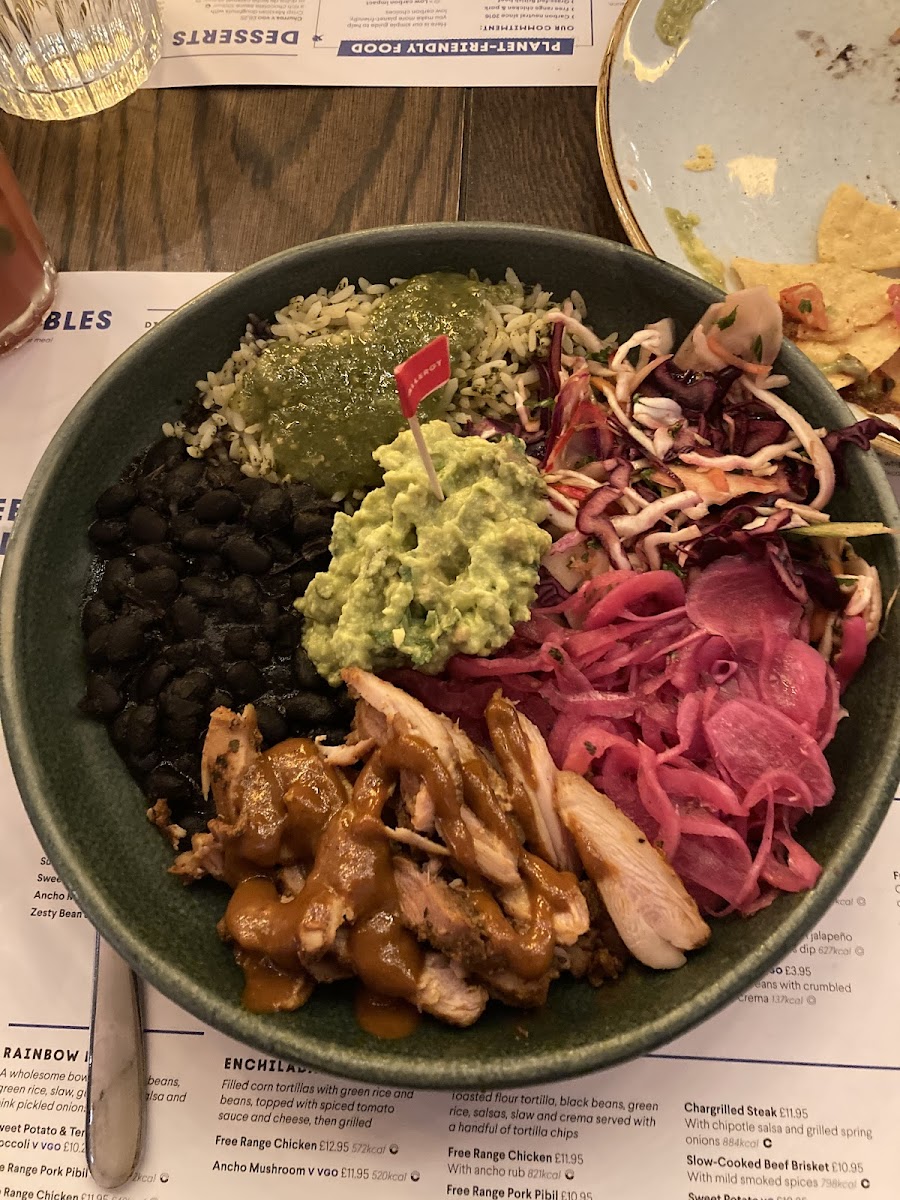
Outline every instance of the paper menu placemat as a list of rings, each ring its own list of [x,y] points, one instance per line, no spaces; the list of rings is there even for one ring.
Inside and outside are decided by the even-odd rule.
[[[896,1117],[900,1104],[900,1028],[895,1009],[900,987],[900,804],[896,804],[860,871],[817,929],[757,986],[691,1034],[634,1063],[558,1086],[485,1092],[431,1093],[358,1084],[294,1067],[249,1050],[213,1031],[147,988],[149,1131],[140,1176],[120,1194],[140,1200],[291,1198],[489,1197],[493,1200],[777,1200],[812,1200],[829,1195],[896,1197],[900,1170]],[[93,934],[42,853],[20,806],[5,754],[0,769],[4,833],[0,841],[0,1196],[20,1200],[85,1200],[102,1195],[86,1175],[83,1154],[83,1100]],[[22,349],[0,360],[4,432],[0,455],[0,545],[39,455],[83,389],[146,327],[219,277],[199,274],[64,274],[56,307],[44,330]]]
[[[152,87],[236,84],[383,86],[510,86],[597,85],[602,56],[623,0],[379,0],[264,0],[252,7],[241,0],[162,0],[163,54],[148,83]]]

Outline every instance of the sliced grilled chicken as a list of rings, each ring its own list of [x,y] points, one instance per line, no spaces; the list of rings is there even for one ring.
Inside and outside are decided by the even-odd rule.
[[[495,753],[506,778],[508,793],[513,810],[521,825],[529,847],[559,869],[577,871],[577,861],[569,835],[560,821],[554,802],[557,771],[545,742],[538,729],[507,699],[498,692],[489,703],[485,714]]]
[[[611,801],[580,776],[563,770],[558,777],[556,794],[561,818],[572,834],[584,866],[596,886],[623,942],[640,962],[660,970],[681,967],[686,960],[683,952],[701,947],[711,934],[695,903],[669,864],[636,827]]]
[[[253,705],[247,705],[240,715],[224,707],[217,708],[211,716],[204,743],[201,760],[201,783],[204,798],[211,792],[218,816],[230,824],[237,820],[241,807],[241,782],[246,771],[259,755],[261,738]]]
[[[464,1027],[473,1024],[483,1012],[488,1000],[488,991],[484,987],[466,980],[465,974],[462,968],[442,954],[432,952],[427,954],[418,980],[416,997],[414,1002],[419,1009],[455,1026]]]
[[[460,801],[462,803],[462,783],[458,760],[448,728],[449,724],[446,719],[433,713],[416,699],[378,677],[358,668],[347,668],[342,673],[342,677],[353,695],[357,696],[384,716],[389,727],[389,733],[411,734],[425,741],[437,754],[458,790]],[[367,727],[367,736],[378,737],[376,722]]]

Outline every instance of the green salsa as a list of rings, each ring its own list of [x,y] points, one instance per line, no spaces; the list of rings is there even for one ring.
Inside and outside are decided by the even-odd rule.
[[[664,0],[659,9],[655,22],[656,33],[665,44],[677,49],[687,37],[694,18],[705,6],[706,0]]]
[[[456,273],[438,272],[414,277],[390,291],[374,307],[365,326],[358,332],[346,331],[302,346],[283,339],[266,346],[256,363],[244,373],[232,403],[249,424],[261,423],[263,435],[272,448],[278,474],[309,481],[325,494],[376,485],[382,474],[372,455],[373,448],[390,442],[404,426],[392,369],[433,338],[445,334],[449,339],[452,367],[458,366],[464,353],[473,351],[483,338],[485,302],[502,303],[511,299],[507,284],[489,285]],[[427,398],[418,410],[423,422],[443,412],[439,392]]]
[[[665,215],[686,257],[701,277],[725,291],[724,264],[708,248],[695,231],[701,219],[694,213],[683,214],[677,209],[665,207]]]
[[[487,655],[510,641],[515,623],[526,620],[535,597],[540,560],[552,540],[538,525],[547,515],[546,487],[536,467],[527,459],[520,441],[508,436],[498,443],[455,435],[445,422],[434,421],[422,430],[446,499],[438,501],[432,492],[410,430],[400,434],[392,444],[375,451],[385,473],[383,486],[370,492],[354,515],[335,515],[329,570],[316,575],[297,606],[305,617],[303,644],[320,673],[332,684],[340,683],[340,669],[354,665],[371,670],[406,665],[428,673],[439,672],[453,653]]]

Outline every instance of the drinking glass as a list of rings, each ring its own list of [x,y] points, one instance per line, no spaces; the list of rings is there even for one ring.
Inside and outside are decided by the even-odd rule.
[[[38,326],[52,303],[56,281],[56,271],[46,245],[12,172],[11,166],[0,147],[0,352],[11,348],[29,336]]]
[[[0,108],[17,116],[41,120],[67,119],[93,114],[124,99],[144,83],[160,55],[160,26],[156,0],[0,0]]]

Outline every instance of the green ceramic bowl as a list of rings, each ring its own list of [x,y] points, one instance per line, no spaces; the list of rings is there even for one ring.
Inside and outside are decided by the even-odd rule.
[[[555,983],[546,1009],[528,1015],[494,1006],[473,1029],[457,1032],[427,1019],[407,1041],[380,1041],[359,1030],[345,984],[319,988],[305,1008],[291,1015],[255,1016],[240,1009],[241,975],[214,931],[227,892],[213,883],[186,888],[166,873],[170,852],[144,817],[146,803],[114,751],[103,726],[80,716],[76,707],[85,679],[78,614],[92,558],[86,535],[95,498],[192,395],[194,380],[223,363],[242,334],[247,313],[269,314],[293,295],[360,276],[376,280],[439,268],[471,269],[497,279],[507,267],[564,295],[576,287],[584,296],[596,330],[626,332],[670,314],[682,336],[716,295],[711,288],[680,270],[625,247],[586,236],[528,227],[460,224],[389,229],[338,237],[279,254],[224,281],[152,329],[110,368],[78,404],[48,449],[27,492],[2,574],[0,652],[2,719],[17,781],[34,827],[57,872],[90,919],[145,979],[196,1017],[265,1053],[372,1082],[429,1087],[512,1085],[559,1079],[617,1063],[659,1046],[706,1018],[760,977],[808,931],[847,882],[880,826],[898,781],[900,729],[894,718],[900,684],[900,620],[896,607],[845,700],[849,713],[828,753],[838,785],[834,803],[801,826],[803,840],[825,868],[813,892],[783,899],[753,918],[718,921],[710,945],[680,971],[654,973],[634,966],[616,983],[597,990],[570,980]],[[835,516],[900,523],[900,516],[876,457],[851,452],[849,487],[832,506]],[[818,426],[848,424],[848,410],[808,360],[789,347],[779,364],[793,380],[785,395]],[[867,542],[888,596],[900,585],[900,562],[893,538]]]

